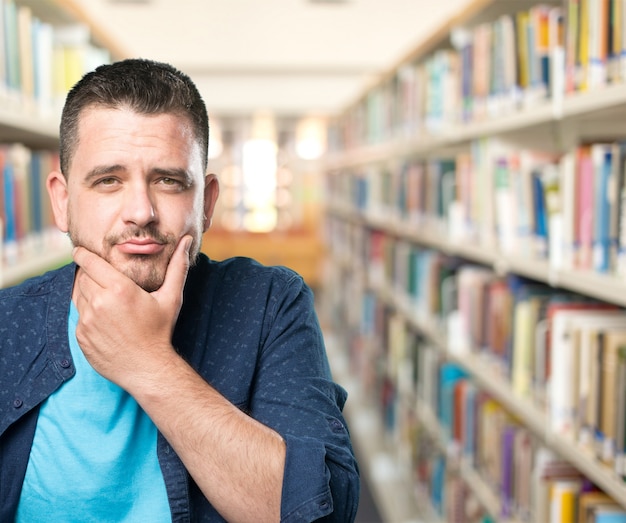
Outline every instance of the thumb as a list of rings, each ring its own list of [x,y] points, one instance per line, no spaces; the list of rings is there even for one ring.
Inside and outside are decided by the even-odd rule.
[[[190,264],[189,253],[192,241],[192,237],[186,234],[179,242],[169,262],[163,284],[153,295],[164,296],[172,300],[182,300],[182,294]]]

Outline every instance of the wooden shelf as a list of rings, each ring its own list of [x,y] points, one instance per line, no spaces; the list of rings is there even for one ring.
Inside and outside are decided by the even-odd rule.
[[[27,278],[57,267],[71,261],[71,245],[68,239],[63,237],[51,248],[34,249],[27,255],[22,256],[13,264],[0,266],[0,287],[5,287],[19,283]]]

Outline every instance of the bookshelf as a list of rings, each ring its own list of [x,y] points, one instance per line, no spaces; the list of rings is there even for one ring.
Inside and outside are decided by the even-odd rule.
[[[626,519],[626,475],[623,467],[626,391],[626,347],[611,345],[625,329],[626,283],[622,259],[626,253],[626,209],[625,170],[626,112],[626,3],[620,0],[498,1],[472,1],[397,63],[337,118],[330,133],[330,153],[326,160],[327,203],[326,237],[331,257],[327,265],[323,308],[335,349],[343,347],[342,376],[358,396],[347,418],[359,420],[359,407],[377,414],[377,429],[390,444],[389,459],[406,480],[400,498],[413,500],[415,513],[389,520],[496,521],[604,521],[603,509],[592,505],[595,495]],[[375,466],[364,457],[363,472],[376,478]],[[353,431],[358,442],[362,424],[356,420]]]
[[[0,225],[0,286],[13,285],[28,277],[60,265],[71,259],[71,246],[67,238],[56,230],[46,195],[45,178],[58,162],[58,124],[61,108],[67,91],[84,73],[98,65],[124,56],[123,50],[110,41],[101,29],[72,0],[0,0],[0,32],[4,35],[0,47]]]

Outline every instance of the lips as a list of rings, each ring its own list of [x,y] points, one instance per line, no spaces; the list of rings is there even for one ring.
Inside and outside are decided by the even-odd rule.
[[[164,250],[165,245],[149,238],[133,238],[117,244],[117,248],[124,254],[137,255],[149,255],[158,254]]]

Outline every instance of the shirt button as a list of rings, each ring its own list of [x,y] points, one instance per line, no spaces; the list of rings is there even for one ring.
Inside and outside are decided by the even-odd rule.
[[[61,367],[66,369],[70,367],[71,366],[71,362],[67,359],[62,359],[60,362]]]
[[[320,502],[319,507],[320,509],[324,510],[328,508],[329,506],[329,502],[326,500],[324,500]]]
[[[332,419],[331,421],[330,419],[330,425],[331,429],[335,432],[343,432],[344,428],[342,422],[336,419]]]
[[[18,409],[22,407],[23,406],[23,402],[21,399],[17,398],[15,398],[13,404],[14,408]]]

